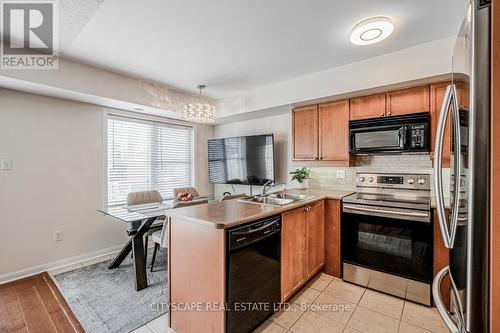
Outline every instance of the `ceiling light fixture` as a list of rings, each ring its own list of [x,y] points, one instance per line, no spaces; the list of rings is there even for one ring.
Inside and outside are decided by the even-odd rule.
[[[385,17],[374,17],[360,22],[353,27],[351,31],[350,38],[351,43],[358,45],[367,45],[376,43],[381,41],[391,35],[394,30],[394,26],[392,22],[389,18]]]
[[[189,103],[184,106],[184,118],[189,121],[199,123],[211,123],[215,122],[216,116],[215,110],[215,106],[201,102],[202,91],[206,86],[201,84],[196,86],[199,90],[199,98],[198,103]]]

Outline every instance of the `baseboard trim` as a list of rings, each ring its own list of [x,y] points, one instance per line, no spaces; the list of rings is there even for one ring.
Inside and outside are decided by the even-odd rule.
[[[67,266],[83,263],[87,261],[97,259],[97,258],[117,253],[122,249],[123,245],[119,245],[117,246],[111,247],[96,251],[80,255],[62,259],[50,262],[25,269],[13,272],[0,275],[0,284],[8,283],[9,282],[51,270],[60,269]]]

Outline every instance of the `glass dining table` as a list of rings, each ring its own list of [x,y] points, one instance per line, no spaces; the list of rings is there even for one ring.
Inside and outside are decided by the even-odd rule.
[[[114,206],[97,210],[104,214],[122,222],[128,224],[127,234],[130,238],[108,267],[110,269],[118,268],[127,256],[132,252],[133,254],[133,259],[135,275],[135,289],[139,291],[148,287],[146,266],[147,252],[147,246],[149,245],[144,243],[144,236],[151,228],[154,222],[159,218],[165,217],[166,211],[173,208],[175,201],[172,199],[166,200],[161,203],[155,203],[130,206],[125,205],[121,206]],[[196,197],[193,201],[212,199],[208,197]]]

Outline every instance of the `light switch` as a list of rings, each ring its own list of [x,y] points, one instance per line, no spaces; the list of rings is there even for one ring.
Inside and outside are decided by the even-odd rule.
[[[337,170],[336,173],[336,178],[339,178],[344,179],[346,177],[345,170]]]
[[[2,159],[0,165],[0,169],[3,171],[8,171],[12,170],[12,160],[8,159]]]

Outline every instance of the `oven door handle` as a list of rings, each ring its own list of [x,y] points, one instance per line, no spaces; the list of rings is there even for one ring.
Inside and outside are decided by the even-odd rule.
[[[396,211],[390,210],[380,209],[361,207],[349,205],[344,205],[344,208],[360,211],[382,213],[394,215],[408,216],[417,217],[429,217],[429,213],[412,212]]]

